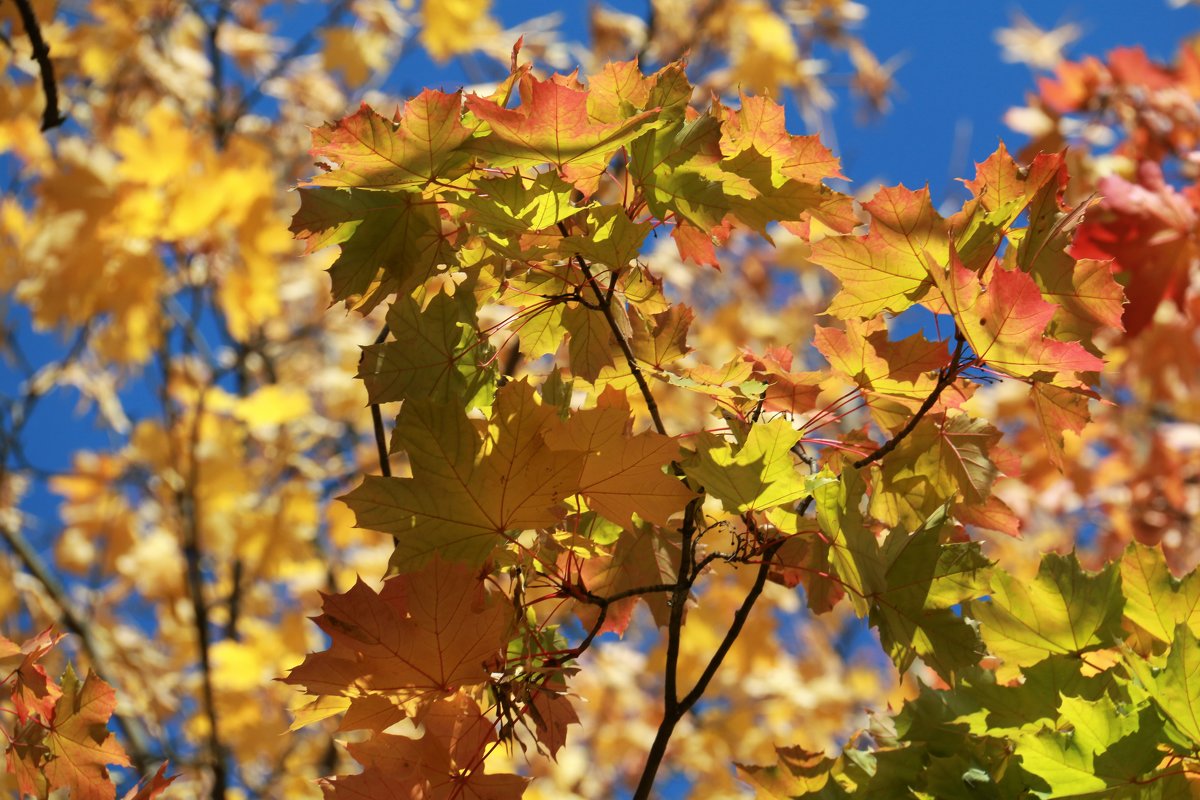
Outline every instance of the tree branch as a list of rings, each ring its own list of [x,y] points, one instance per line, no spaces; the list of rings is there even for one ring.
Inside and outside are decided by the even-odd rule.
[[[693,580],[692,574],[692,539],[695,534],[695,519],[699,511],[699,497],[689,503],[685,510],[685,517],[681,532],[682,536],[680,560],[675,584],[670,601],[670,611],[667,629],[667,649],[665,663],[664,688],[664,711],[668,710],[678,702],[677,682],[678,678],[678,662],[682,632],[684,611]]]
[[[573,256],[589,286],[592,290],[603,314],[635,380],[646,404],[656,430],[663,435],[668,435],[655,399],[628,341],[624,337],[613,314],[608,295],[601,288],[585,259],[577,253]],[[565,223],[559,222],[557,226],[561,234],[565,237],[569,235]]]
[[[225,0],[218,0],[214,21],[208,25],[207,49],[211,67],[211,84],[213,95],[210,107],[211,123],[213,136],[217,149],[223,149],[230,128],[221,115],[222,101],[225,93],[224,76],[224,66],[219,44],[220,30],[230,12]]]
[[[940,371],[937,383],[929,395],[906,425],[890,439],[873,452],[853,463],[854,468],[861,469],[891,453],[915,428],[936,403],[941,393],[957,378],[960,367],[959,363],[965,347],[965,339],[960,332],[956,332],[956,347],[949,365]]]
[[[225,760],[225,750],[220,739],[212,677],[212,667],[210,655],[211,633],[208,609],[203,593],[203,556],[200,538],[200,510],[197,495],[200,471],[197,453],[201,426],[205,410],[206,391],[201,389],[194,413],[188,456],[189,463],[186,482],[175,494],[183,525],[183,548],[186,565],[186,577],[197,634],[201,673],[204,710],[208,725],[208,746],[213,774],[212,800],[224,800],[228,789],[228,775]]]
[[[631,800],[648,800],[659,769],[665,755],[667,746],[677,724],[702,696],[740,634],[754,606],[764,590],[774,555],[786,539],[779,539],[765,547],[754,583],[736,612],[729,629],[694,686],[682,699],[675,701],[668,695],[664,716],[648,754],[644,769]]]
[[[39,67],[42,88],[45,99],[45,105],[41,130],[46,131],[64,124],[67,118],[60,113],[58,103],[58,89],[53,65],[50,59],[50,49],[43,37],[40,26],[29,0],[14,0],[32,47],[32,55]]]

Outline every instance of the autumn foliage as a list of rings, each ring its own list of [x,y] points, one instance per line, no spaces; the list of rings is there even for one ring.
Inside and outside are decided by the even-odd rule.
[[[1189,797],[1200,794],[1200,577],[1196,572],[1197,460],[1195,234],[1200,49],[1189,41],[1170,65],[1130,48],[1080,62],[1061,61],[1052,31],[1028,55],[1020,30],[1004,39],[1009,50],[1053,71],[1008,122],[1031,141],[984,155],[953,205],[901,184],[849,195],[840,160],[817,134],[799,135],[776,96],[790,96],[808,119],[833,101],[810,56],[814,47],[844,59],[859,97],[885,112],[892,75],[851,31],[866,11],[856,3],[654,2],[648,20],[594,8],[589,62],[575,68],[543,19],[506,32],[481,3],[339,3],[288,48],[271,42],[263,4],[96,3],[69,25],[35,2],[7,22],[18,48],[49,40],[58,87],[46,87],[47,62],[13,58],[4,90],[13,113],[0,139],[17,177],[0,210],[6,301],[19,311],[2,332],[19,383],[3,416],[0,528],[4,541],[0,694],[8,786],[19,796],[149,797],[508,798],[667,796],[670,781],[689,797]],[[43,469],[29,446],[37,408],[69,387],[92,404],[112,446],[72,448],[69,468]],[[468,88],[393,98],[376,89],[408,45],[439,59],[476,52],[490,67]],[[60,92],[69,122],[51,135],[40,105]],[[57,494],[62,524],[39,519],[39,488]],[[68,334],[57,346],[34,338],[50,328]]]

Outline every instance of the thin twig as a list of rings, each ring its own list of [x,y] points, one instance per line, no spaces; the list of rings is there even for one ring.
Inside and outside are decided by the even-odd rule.
[[[213,95],[210,107],[210,113],[213,137],[217,148],[222,149],[228,136],[229,128],[221,113],[222,103],[225,91],[224,74],[224,65],[219,45],[219,41],[221,29],[229,14],[229,10],[226,0],[218,0],[214,21],[208,25],[207,49],[211,67],[211,84]]]
[[[960,360],[965,347],[965,339],[960,332],[956,332],[957,344],[949,365],[941,371],[934,388],[907,424],[896,434],[873,452],[853,463],[854,468],[861,469],[891,453],[915,428],[936,403],[940,395],[958,376],[960,369]]]
[[[45,102],[41,130],[46,131],[66,123],[66,117],[60,113],[58,102],[58,89],[53,65],[50,59],[50,49],[43,37],[40,26],[29,0],[14,0],[32,48],[32,56],[38,63]]]
[[[208,746],[213,774],[212,800],[225,800],[228,785],[228,775],[225,760],[225,751],[220,739],[213,686],[210,650],[211,634],[208,607],[203,594],[203,555],[200,537],[200,510],[198,500],[200,470],[198,456],[200,431],[205,409],[207,393],[202,388],[194,412],[188,455],[189,461],[186,483],[176,493],[176,500],[183,523],[184,552],[186,564],[186,576],[198,640],[204,709],[208,725]]]
[[[374,435],[381,475],[385,477],[391,477],[392,475],[385,430],[379,403],[370,403]],[[390,332],[388,325],[385,323],[373,344],[379,345],[385,341]],[[366,355],[365,349],[359,361],[359,372],[362,373],[362,365]]]
[[[657,432],[663,435],[668,435],[656,402],[631,346],[622,333],[614,315],[606,293],[601,287],[591,271],[589,263],[578,252],[574,256],[576,262],[589,286],[593,291],[602,312],[635,380],[643,397]],[[559,222],[557,227],[564,238],[569,235],[565,223]]]

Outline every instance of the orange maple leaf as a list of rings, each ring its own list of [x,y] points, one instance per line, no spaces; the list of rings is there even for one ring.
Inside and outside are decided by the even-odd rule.
[[[308,655],[303,663],[291,671],[283,682],[305,686],[310,694],[356,697],[378,692],[400,699],[443,696],[462,686],[484,683],[501,657],[512,615],[512,607],[488,596],[472,570],[436,558],[422,571],[389,579],[378,594],[360,580],[346,594],[324,596],[323,614],[314,620],[332,638],[328,650]]]
[[[116,789],[108,775],[107,765],[131,766],[128,757],[107,726],[116,704],[115,690],[91,672],[81,684],[69,666],[62,680],[62,695],[56,704],[51,727],[46,739],[50,755],[43,770],[51,789],[66,788],[74,800],[113,800]]]
[[[387,734],[379,734],[363,742],[348,745],[348,750],[365,768],[357,775],[339,776],[327,784],[329,799],[392,800],[396,798],[422,798],[426,800],[519,800],[529,780],[514,774],[489,774],[485,772],[484,759],[496,737],[493,723],[483,716],[474,700],[464,695],[437,701],[423,710],[417,719],[425,734],[419,739]]]

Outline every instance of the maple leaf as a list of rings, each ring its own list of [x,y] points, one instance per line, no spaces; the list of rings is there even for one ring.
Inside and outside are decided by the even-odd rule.
[[[81,800],[113,800],[115,789],[108,775],[107,765],[130,766],[128,757],[107,727],[116,703],[114,690],[92,672],[81,683],[69,666],[62,679],[62,695],[56,703],[52,722],[45,740],[50,755],[43,770],[51,789],[66,787],[74,798]]]
[[[1200,574],[1193,572],[1180,579],[1172,575],[1164,559],[1161,549],[1131,542],[1126,549],[1120,563],[1123,593],[1126,598],[1124,616],[1160,642],[1168,643],[1179,640],[1175,627],[1185,623],[1194,635],[1200,628]]]
[[[354,697],[345,702],[345,712],[338,726],[338,731],[368,730],[382,732],[407,717],[405,711],[397,705],[395,701],[386,695],[370,695]]]
[[[595,408],[577,411],[563,424],[546,435],[546,444],[550,449],[584,453],[582,472],[578,480],[579,492],[587,501],[589,508],[627,528],[632,528],[634,514],[643,520],[665,526],[671,516],[682,511],[687,502],[695,496],[679,479],[664,472],[664,467],[679,458],[679,445],[672,439],[649,430],[630,437],[628,430],[632,422],[628,403],[623,392],[609,388],[599,397]]]
[[[47,674],[44,667],[37,662],[62,639],[62,635],[53,634],[52,628],[47,628],[21,645],[0,636],[0,684],[15,678],[11,692],[11,699],[15,708],[18,721],[23,724],[35,713],[44,720],[51,720],[57,702],[62,695],[62,690]]]
[[[1050,797],[1084,796],[1122,785],[1137,789],[1138,777],[1153,769],[1161,759],[1153,733],[1156,723],[1148,709],[1119,708],[1110,697],[1103,697],[1094,701],[1076,697],[1063,697],[1060,708],[1062,722],[1072,730],[1068,734],[1047,726],[1035,731],[1023,731],[1014,736],[1015,752],[1021,759],[1022,768],[1042,778],[1050,786]]]
[[[1081,433],[1090,419],[1089,400],[1097,396],[1085,390],[1036,382],[1031,385],[1030,393],[1035,409],[1037,421],[1052,460],[1061,470],[1065,464],[1065,432]]]
[[[814,490],[815,504],[820,528],[829,545],[829,560],[850,598],[856,613],[861,617],[868,615],[870,608],[870,598],[882,590],[885,584],[884,571],[886,565],[882,557],[874,533],[865,526],[860,504],[866,488],[857,470],[850,468],[836,478],[826,469],[817,477],[821,479]]]
[[[987,593],[987,562],[976,543],[940,543],[939,531],[946,518],[943,510],[928,519],[922,527],[910,535],[895,529],[885,541],[881,554],[886,564],[881,591],[873,597],[872,621],[879,627],[882,642],[902,673],[919,656],[949,682],[961,669],[975,665],[984,651],[968,623],[952,611],[952,607]]]
[[[930,271],[946,305],[976,356],[994,368],[1017,377],[1038,379],[1054,373],[1098,371],[1103,367],[1103,360],[1085,350],[1081,344],[1056,340],[1045,335],[1046,328],[1057,307],[1044,299],[1035,282],[1023,272],[998,268],[994,270],[985,291],[976,275],[964,267],[952,253],[949,271],[945,273],[935,267]]]
[[[880,468],[880,478],[871,501],[871,513],[881,521],[913,528],[920,526],[943,504],[961,497],[965,505],[981,505],[989,499],[992,485],[1001,472],[989,454],[1001,437],[1000,430],[962,413],[940,419],[926,415],[896,449],[897,457],[886,461]]]
[[[614,367],[619,357],[615,352],[616,348],[611,327],[601,309],[576,305],[566,307],[561,313],[562,326],[569,335],[568,344],[569,361],[572,373],[585,380],[596,381],[605,369]]]
[[[1200,657],[1200,641],[1186,622],[1181,622],[1173,629],[1170,641],[1171,647],[1162,670],[1153,675],[1145,665],[1135,666],[1135,671],[1145,684],[1149,695],[1183,737],[1182,743],[1186,749],[1194,748],[1200,741],[1200,676],[1195,665]]]
[[[554,451],[545,446],[545,434],[557,411],[538,402],[531,386],[525,381],[509,384],[497,393],[491,423],[483,439],[463,410],[447,409],[428,400],[407,399],[398,417],[393,446],[408,453],[414,478],[368,477],[343,499],[354,511],[359,525],[397,536],[393,567],[406,571],[418,568],[436,553],[446,558],[480,565],[497,546],[505,542],[507,532],[552,525],[561,517],[560,501],[578,491],[583,454],[577,451]]]
[[[605,265],[615,271],[622,270],[638,256],[644,240],[653,225],[649,221],[634,223],[628,216],[624,209],[618,206],[603,206],[587,210],[587,232],[564,237],[558,247],[559,252],[566,256],[578,255],[586,259],[589,263]]]
[[[1063,194],[1069,180],[1063,154],[1039,154],[1026,169],[1019,168],[1002,145],[978,170],[976,181],[967,184],[995,214],[1002,215],[1005,229],[1015,220],[1018,213],[1028,209],[1029,223],[1026,229],[1008,232],[1017,243],[1016,264],[1033,277],[1044,297],[1060,306],[1055,317],[1056,333],[1089,340],[1097,326],[1120,328],[1125,296],[1123,289],[1113,278],[1113,267],[1109,262],[1090,259],[1076,260],[1068,251],[1076,230],[1093,204],[1091,197],[1073,209],[1063,203]]]
[[[978,198],[988,211],[1007,210],[1013,220],[1031,201],[1033,196],[1045,186],[1053,183],[1057,194],[1065,185],[1065,164],[1061,154],[1039,154],[1028,168],[1021,168],[1009,153],[1002,141],[995,151],[982,162],[976,163],[976,177],[962,182]]]
[[[808,485],[797,473],[791,449],[799,440],[799,434],[786,419],[777,419],[767,423],[758,423],[752,426],[735,454],[733,444],[713,434],[703,433],[696,438],[696,452],[683,462],[683,471],[710,495],[721,500],[727,511],[738,513],[763,510],[799,500],[809,495]]]
[[[154,774],[147,779],[131,789],[123,796],[123,800],[152,800],[162,794],[178,776],[167,776],[166,771],[169,765],[164,761],[159,767]]]
[[[948,237],[944,222],[932,207],[928,187],[915,192],[901,186],[881,188],[863,207],[871,219],[869,232],[864,236],[828,237],[813,245],[811,260],[834,274],[841,283],[841,290],[830,305],[828,312],[842,318],[853,316],[868,318],[885,311],[897,313],[921,300],[930,287],[930,278],[925,265],[926,253],[943,262],[948,249]]]
[[[1102,196],[1095,222],[1090,218],[1079,227],[1071,251],[1080,258],[1112,259],[1113,270],[1129,276],[1124,288],[1130,304],[1124,308],[1123,327],[1130,336],[1135,336],[1150,324],[1161,301],[1171,300],[1182,307],[1190,266],[1197,256],[1195,237],[1197,214],[1189,198],[1167,184],[1158,163],[1147,161],[1138,166],[1137,184],[1114,175],[1102,179],[1097,187]]]
[[[1028,583],[999,570],[993,573],[990,599],[971,603],[971,613],[980,621],[983,638],[990,651],[1004,660],[1002,674],[1014,674],[1017,667],[1031,665],[1052,654],[1078,654],[1114,644],[1120,636],[1120,622],[1124,599],[1121,593],[1119,572],[1114,563],[1095,574],[1084,573],[1074,554],[1063,556],[1051,553],[1043,556],[1036,579]]]
[[[315,620],[332,641],[328,650],[310,654],[282,680],[303,687],[311,694],[357,697],[377,692],[401,699],[439,697],[452,693],[460,687],[485,683],[500,658],[512,617],[512,606],[488,595],[475,573],[460,565],[434,558],[422,571],[392,577],[378,594],[360,580],[346,593],[338,595],[324,595],[323,613]]]
[[[601,596],[611,596],[633,588],[673,583],[677,577],[680,547],[678,537],[650,525],[643,525],[631,530],[622,531],[608,555],[588,559],[584,562],[582,576],[589,590]],[[638,597],[630,597],[609,604],[607,614],[601,632],[624,633],[630,623],[634,609],[639,601]],[[667,593],[655,592],[640,597],[647,604],[658,626],[666,626],[670,615]],[[586,626],[594,625],[598,612],[597,606],[580,604],[575,611]]]
[[[484,236],[499,244],[509,245],[512,233],[542,230],[582,212],[585,208],[572,204],[571,197],[574,187],[552,172],[543,172],[531,178],[521,173],[479,182],[477,191],[455,199],[470,211],[468,218]]]
[[[817,372],[791,372],[793,353],[789,348],[775,348],[760,357],[749,353],[745,354],[745,360],[754,366],[753,378],[768,384],[762,398],[764,410],[782,411],[794,414],[802,413],[816,408],[820,390],[819,384],[824,375]]]
[[[921,332],[895,342],[889,339],[884,323],[880,319],[865,321],[852,318],[846,320],[844,330],[817,326],[814,332],[814,345],[842,380],[827,377],[821,385],[826,388],[837,382],[839,389],[848,384],[860,388],[876,421],[885,429],[894,430],[904,425],[912,414],[932,391],[937,381],[936,371],[949,366],[949,352],[944,341],[929,342]]]
[[[468,293],[461,292],[452,297],[441,293],[433,297],[424,309],[411,297],[397,297],[388,310],[387,323],[389,333],[394,340],[366,347],[358,376],[364,380],[371,403],[382,403],[411,399],[423,399],[447,405],[464,404],[468,409],[490,406],[495,380],[494,371],[486,366],[494,354],[487,342],[480,342],[472,299]]]
[[[555,759],[557,753],[566,742],[569,725],[579,724],[580,720],[570,700],[565,694],[540,689],[535,691],[526,706],[526,713],[534,719],[539,745],[543,746],[550,757]]]
[[[507,109],[486,98],[470,94],[466,99],[466,107],[479,119],[488,124],[488,132],[465,143],[463,150],[486,158],[492,167],[553,165],[568,174],[595,165],[606,166],[614,152],[640,134],[658,124],[656,110],[644,111],[613,123],[598,123],[589,118],[587,107],[588,91],[553,79],[543,81],[526,72],[520,78],[517,85],[521,103],[516,109]]]
[[[784,532],[793,534],[777,550],[770,579],[790,589],[802,584],[809,609],[816,614],[823,614],[832,610],[846,593],[841,582],[833,573],[830,562],[830,546],[822,536],[815,535],[821,530],[815,521],[794,516],[795,524],[788,517],[793,515],[781,516],[779,508],[768,512],[768,518]]]
[[[297,237],[307,240],[309,251],[332,244],[341,244],[341,254],[329,269],[334,299],[339,300],[368,295],[373,299],[364,307],[364,313],[391,293],[411,290],[437,272],[441,266],[454,261],[436,206],[416,194],[404,192],[389,193],[351,189],[315,188],[301,191],[301,205],[290,228]],[[377,287],[382,273],[384,287]]]
[[[309,183],[313,186],[388,189],[417,188],[437,178],[450,175],[465,165],[469,159],[460,149],[473,132],[461,123],[462,93],[446,94],[432,90],[426,90],[406,103],[398,124],[385,119],[365,104],[353,115],[321,128],[314,129],[312,155],[326,159],[336,165],[335,170],[318,175]]]
[[[631,348],[639,361],[661,370],[667,365],[681,358],[692,349],[687,345],[688,332],[695,317],[694,311],[684,304],[676,303],[667,310],[646,319],[639,311],[632,320],[644,324],[633,324]]]
[[[722,122],[721,151],[727,159],[752,150],[767,156],[771,161],[773,171],[781,176],[812,185],[829,178],[842,178],[839,161],[817,136],[795,136],[786,130],[784,108],[766,97],[740,94],[740,109],[733,113],[719,104],[714,106],[714,115]]]
[[[424,732],[420,739],[381,733],[365,741],[348,745],[348,751],[365,767],[360,774],[340,776],[328,782],[327,797],[363,800],[386,800],[403,797],[418,797],[430,800],[517,800],[524,792],[529,779],[510,774],[485,772],[484,760],[490,744],[496,741],[494,725],[483,716],[474,700],[462,694],[450,699],[434,701],[423,710],[420,719]]]

